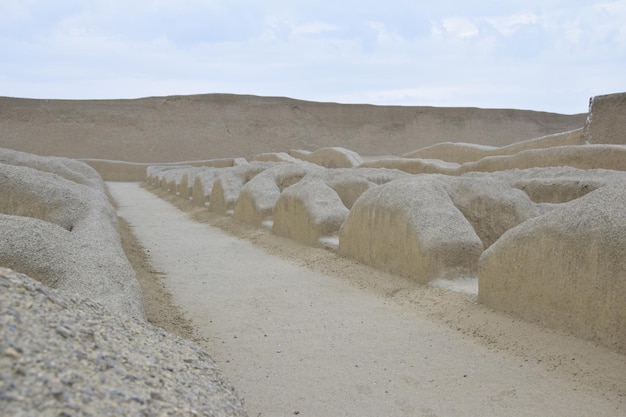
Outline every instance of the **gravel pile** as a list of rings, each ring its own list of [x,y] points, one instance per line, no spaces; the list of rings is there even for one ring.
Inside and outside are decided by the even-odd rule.
[[[0,267],[0,415],[8,416],[245,416],[241,402],[208,355],[191,342],[140,321],[123,315],[116,317],[96,302],[68,295],[46,286],[21,274]]]

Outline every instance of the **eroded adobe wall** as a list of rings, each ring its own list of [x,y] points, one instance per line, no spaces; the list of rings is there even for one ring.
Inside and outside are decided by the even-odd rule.
[[[527,221],[506,233],[481,256],[479,263],[479,301],[489,307],[555,328],[564,330],[587,339],[593,340],[619,352],[626,353],[626,334],[624,326],[626,322],[626,218],[623,214],[626,203],[626,190],[622,179],[600,188],[572,202],[563,204],[549,213]]]
[[[103,182],[88,165],[62,158],[51,158],[19,153],[0,152],[4,156],[0,167],[0,265],[32,276],[49,286],[96,300],[117,313],[143,320],[143,310],[140,289],[133,270],[122,249],[117,228],[117,216],[106,196]]]
[[[37,100],[0,97],[0,139],[3,147],[44,155],[64,156],[74,158],[92,158],[152,163],[181,161],[239,156],[250,158],[262,153],[302,149],[310,150],[338,146],[353,150],[361,155],[398,155],[444,141],[477,143],[494,146],[501,146],[524,140],[583,127],[586,114],[568,115],[523,110],[402,106],[378,106],[311,102],[284,98],[210,94],[190,96],[156,97],[132,100]]]
[[[606,95],[596,96],[590,100],[589,112],[585,128],[585,138],[588,143],[599,144],[617,144],[626,145],[626,92]]]

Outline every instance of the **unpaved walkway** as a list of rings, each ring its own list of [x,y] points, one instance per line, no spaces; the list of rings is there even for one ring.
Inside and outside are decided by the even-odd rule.
[[[550,372],[537,361],[488,347],[485,343],[430,318],[428,314],[394,301],[344,279],[315,272],[303,266],[271,255],[248,242],[226,234],[219,229],[191,220],[188,215],[134,183],[109,183],[110,192],[119,205],[119,216],[128,221],[151,258],[153,267],[163,274],[175,300],[206,339],[205,346],[244,398],[249,416],[538,416],[624,416],[626,408],[622,401],[619,372],[624,365],[622,356],[607,353],[599,363],[614,363],[618,373],[609,384],[614,391],[603,392],[602,383],[563,377],[564,372]],[[557,347],[554,351],[567,351],[567,346]],[[458,311],[469,317],[473,312]]]

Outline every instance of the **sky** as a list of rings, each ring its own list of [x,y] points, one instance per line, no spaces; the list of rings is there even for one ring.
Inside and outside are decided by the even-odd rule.
[[[246,0],[0,0],[0,96],[58,99],[102,99],[213,93],[224,93],[281,96],[314,101],[369,104],[528,109],[569,114],[586,112],[592,96],[626,91],[626,0],[375,0]]]

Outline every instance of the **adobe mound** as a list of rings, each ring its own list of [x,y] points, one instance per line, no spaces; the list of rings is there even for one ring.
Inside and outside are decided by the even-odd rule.
[[[339,253],[380,268],[408,276],[423,284],[438,279],[452,279],[476,276],[478,259],[483,250],[499,238],[506,230],[538,214],[534,205],[526,195],[502,182],[491,179],[474,180],[433,175],[422,175],[397,180],[367,191],[357,200],[340,232],[339,241]]]
[[[316,245],[321,238],[336,236],[354,203],[362,193],[371,188],[406,175],[399,171],[379,169],[349,169],[345,168],[325,170],[308,174],[299,181],[283,190],[276,202],[274,212],[273,232],[279,235],[291,238],[309,245]]]
[[[361,156],[356,152],[340,147],[327,147],[312,152],[302,151],[291,151],[293,157],[328,168],[351,168],[357,166],[363,162]]]
[[[622,353],[626,352],[626,333],[623,328],[626,321],[626,232],[626,192],[623,178],[571,202],[562,204],[545,215],[531,219],[506,233],[481,256],[479,272],[479,301],[493,308],[510,313],[531,321],[539,321],[549,326],[564,329],[585,338],[597,341]]]
[[[325,168],[301,161],[297,163],[281,163],[262,172],[257,175],[244,185],[237,199],[234,210],[234,217],[241,220],[254,225],[259,225],[264,221],[272,217],[275,205],[280,195],[284,189],[298,182],[305,176],[310,173],[323,170]]]
[[[64,159],[39,157],[34,155],[18,154],[15,159],[19,165],[8,165],[12,160],[8,158],[0,166],[0,211],[0,231],[3,237],[0,241],[0,265],[28,274],[56,288],[98,300],[114,311],[143,320],[143,310],[140,290],[133,271],[122,249],[117,229],[117,215],[104,193],[103,183],[95,178],[87,179],[85,173],[96,172],[84,164],[74,161],[68,165]],[[72,181],[49,171],[61,172],[67,178],[77,178],[88,185]],[[47,171],[32,168],[27,166],[44,167]],[[73,170],[76,165],[81,171]]]

